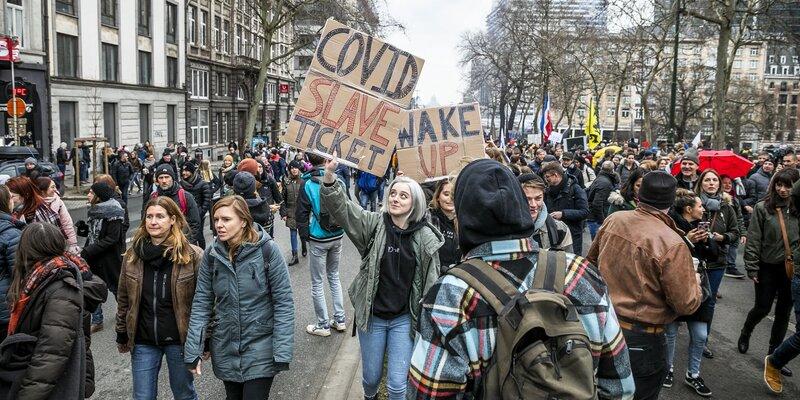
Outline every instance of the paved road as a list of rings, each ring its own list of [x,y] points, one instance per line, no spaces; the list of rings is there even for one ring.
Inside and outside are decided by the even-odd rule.
[[[736,351],[735,344],[747,312],[752,305],[753,287],[749,281],[725,278],[721,288],[723,297],[718,304],[709,344],[717,357],[712,360],[703,360],[701,372],[707,384],[714,392],[714,397],[721,399],[757,399],[770,397],[762,382],[761,369],[772,319],[765,319],[753,333],[750,352],[743,356]],[[314,399],[317,395],[345,334],[334,334],[328,338],[313,337],[305,333],[305,325],[314,321],[307,262],[305,258],[301,263],[290,268],[297,315],[295,342],[295,356],[290,371],[279,376],[273,387],[272,399]],[[115,399],[130,398],[132,385],[129,356],[117,354],[113,333],[113,316],[116,306],[113,298],[103,306],[106,314],[105,330],[95,335],[92,344],[97,374],[97,390],[95,399]],[[663,389],[661,399],[697,399],[697,395],[684,385],[682,378],[685,371],[688,336],[684,327],[679,337],[675,366],[676,384],[672,389]],[[345,289],[353,279],[359,264],[359,256],[350,242],[345,239],[341,265],[342,282]],[[204,375],[196,380],[196,386],[201,399],[225,398],[221,382],[215,379],[210,369],[206,369]],[[796,372],[795,377],[787,379],[783,398],[800,398],[800,359],[789,364]],[[278,221],[275,232],[276,240],[285,254],[289,253],[288,230]],[[130,198],[131,232],[139,223],[139,212],[141,208],[141,198]],[[159,386],[159,399],[171,399],[165,365],[163,366]],[[70,212],[76,220],[85,218],[85,209],[79,208]],[[795,330],[793,317],[790,332]],[[205,233],[210,244],[210,232]],[[345,293],[348,311],[350,306]],[[590,243],[587,236],[584,243]],[[355,391],[361,386],[356,384]]]

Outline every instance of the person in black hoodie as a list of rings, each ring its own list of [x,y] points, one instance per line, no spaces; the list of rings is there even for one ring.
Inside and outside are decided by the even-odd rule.
[[[689,330],[690,342],[688,349],[688,363],[685,380],[700,395],[706,397],[712,395],[711,391],[700,377],[700,364],[709,333],[709,323],[713,315],[714,309],[710,302],[710,288],[705,268],[705,263],[718,259],[719,251],[716,241],[710,239],[709,230],[699,227],[705,211],[700,198],[697,194],[688,190],[679,188],[676,192],[675,202],[668,215],[675,221],[677,228],[686,233],[684,240],[698,266],[697,270],[701,274],[706,298],[697,311],[690,315],[679,317],[675,322],[668,324],[666,328],[667,348],[667,359],[669,366],[669,371],[662,386],[669,388],[674,382],[673,363],[677,333],[681,323],[685,321]]]
[[[619,177],[614,171],[614,166],[612,161],[603,161],[599,174],[588,190],[588,201],[590,213],[588,223],[590,233],[592,240],[596,235],[597,231],[605,219],[608,215],[609,204],[609,197],[612,191],[616,189],[619,183]]]
[[[233,181],[233,188],[234,194],[238,195],[244,198],[248,206],[250,213],[253,218],[254,222],[262,226],[267,232],[272,228],[274,221],[274,217],[267,199],[263,199],[257,194],[256,187],[256,180],[253,175],[246,171],[241,171],[235,174]]]
[[[441,232],[444,237],[444,245],[440,248],[438,252],[440,263],[441,273],[461,262],[461,252],[458,243],[458,236],[456,224],[456,214],[452,196],[452,182],[449,180],[440,180],[436,186],[436,189],[431,200],[429,209],[431,224]]]
[[[169,165],[161,165],[156,170],[154,177],[157,183],[156,192],[151,193],[151,198],[162,196],[166,196],[170,198],[177,204],[186,218],[190,231],[188,235],[191,244],[199,245],[203,232],[203,228],[200,222],[200,209],[193,195],[181,187],[176,180],[175,170]],[[142,210],[144,216],[144,210]]]
[[[582,256],[584,223],[589,214],[588,201],[584,189],[580,187],[575,177],[565,174],[564,169],[557,163],[547,163],[541,170],[543,175],[549,186],[545,195],[545,203],[550,214],[554,219],[564,221],[569,228],[572,236],[574,254]]]
[[[134,168],[129,160],[129,156],[127,152],[121,150],[117,161],[112,164],[110,170],[110,174],[121,191],[122,198],[127,204],[128,198],[128,189],[131,182],[131,178],[134,174]]]
[[[203,227],[206,214],[210,211],[213,192],[211,185],[202,178],[198,172],[198,165],[193,161],[188,161],[184,163],[181,171],[182,179],[180,183],[183,189],[192,194],[198,206],[199,220],[199,227]],[[204,235],[200,234],[197,238],[199,248],[205,248],[205,242]]]

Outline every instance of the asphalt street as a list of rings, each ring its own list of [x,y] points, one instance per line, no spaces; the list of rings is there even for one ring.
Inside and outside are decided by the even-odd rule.
[[[749,353],[744,355],[738,353],[735,346],[741,326],[753,301],[753,286],[750,281],[725,278],[721,288],[722,297],[718,302],[708,346],[715,352],[715,359],[702,359],[701,375],[714,393],[713,397],[721,399],[753,399],[772,398],[762,381],[762,367],[772,321],[771,316],[764,320],[753,333]],[[300,264],[290,267],[296,314],[294,359],[290,371],[282,373],[275,379],[271,399],[314,399],[320,394],[326,375],[336,361],[337,352],[345,336],[350,334],[350,306],[346,291],[358,268],[360,257],[350,242],[345,238],[340,268],[348,318],[348,333],[334,333],[328,338],[313,337],[305,332],[305,326],[315,320],[310,291],[310,279],[307,267],[307,259],[302,259]],[[97,389],[94,398],[103,399],[116,399],[131,398],[132,386],[129,355],[117,353],[114,332],[114,315],[116,304],[112,297],[103,307],[105,314],[105,329],[93,336],[92,349],[95,359]],[[662,391],[661,399],[695,399],[699,397],[682,382],[686,367],[687,330],[681,328],[675,362],[675,386]],[[200,399],[224,399],[222,383],[215,378],[210,368],[204,368],[203,375],[194,380]],[[784,398],[800,398],[800,360],[795,359],[789,366],[795,370],[795,377],[785,379]],[[275,229],[275,239],[286,256],[290,253],[288,228],[278,219]],[[141,197],[134,196],[128,201],[131,220],[130,237],[140,221]],[[171,399],[166,365],[162,365],[159,387],[159,399]],[[86,214],[85,206],[71,211],[74,221],[84,219]],[[795,321],[793,316],[789,334],[795,331]],[[211,243],[211,235],[206,227],[206,242]],[[360,385],[356,383],[353,390],[360,390]],[[585,242],[589,243],[588,233]]]

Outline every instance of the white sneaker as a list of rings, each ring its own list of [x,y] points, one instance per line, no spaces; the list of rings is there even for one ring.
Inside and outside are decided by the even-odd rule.
[[[331,327],[337,331],[341,332],[345,332],[346,330],[346,324],[344,321],[342,322],[341,323],[334,320],[331,324]]]
[[[330,329],[328,328],[321,327],[316,324],[309,324],[306,329],[307,333],[314,335],[323,337],[327,337],[330,336]]]

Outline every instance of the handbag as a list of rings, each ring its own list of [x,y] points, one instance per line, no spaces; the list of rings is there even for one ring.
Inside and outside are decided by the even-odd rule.
[[[785,269],[786,273],[789,279],[792,279],[794,274],[794,267],[793,256],[790,244],[788,238],[783,215],[781,208],[776,208],[779,223],[784,246],[785,260],[784,259]]]

